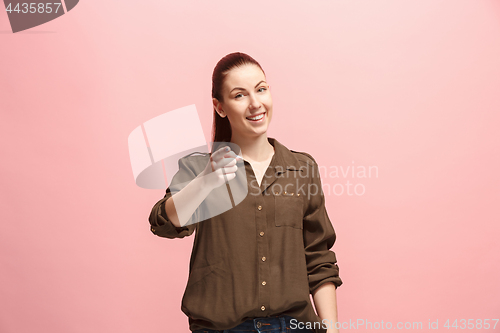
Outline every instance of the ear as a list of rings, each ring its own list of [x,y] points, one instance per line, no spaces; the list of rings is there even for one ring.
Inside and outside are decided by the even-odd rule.
[[[226,113],[222,109],[221,103],[215,98],[213,98],[213,105],[214,109],[222,118],[226,117]]]

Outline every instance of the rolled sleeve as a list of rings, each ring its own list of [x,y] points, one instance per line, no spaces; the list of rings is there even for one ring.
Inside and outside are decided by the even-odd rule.
[[[173,195],[168,187],[164,198],[159,201],[154,205],[152,209],[149,217],[150,229],[152,233],[160,237],[171,238],[169,239],[178,238],[182,238],[191,235],[194,231],[196,227],[196,224],[191,224],[181,227],[176,227],[171,221],[168,217],[165,211],[165,202]]]
[[[326,210],[325,203],[325,198],[322,190],[319,169],[316,163],[312,157],[308,155],[312,160],[309,166],[310,170],[310,189],[307,194],[309,199],[309,204],[304,216],[303,229],[303,236],[309,285],[309,290],[311,294],[324,283],[332,281],[336,288],[341,285],[342,281],[339,275],[339,270],[335,253],[330,250],[334,245],[336,238],[335,232]]]

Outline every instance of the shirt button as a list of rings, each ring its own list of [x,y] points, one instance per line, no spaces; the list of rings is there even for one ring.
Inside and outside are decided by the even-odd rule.
[[[266,285],[266,281],[262,281],[262,285],[265,286]]]
[[[262,231],[258,234],[261,236],[265,235],[264,234],[264,232]]]
[[[256,208],[260,211],[262,210],[262,206],[260,205]]]
[[[261,307],[262,312],[263,311],[265,311],[265,307],[263,304]]]
[[[155,229],[154,228],[150,229],[153,231],[151,232],[155,232]]]
[[[300,196],[300,193],[297,193],[297,196]]]
[[[264,255],[262,258],[262,261],[266,261],[266,257]]]
[[[261,328],[262,324],[261,322],[257,322],[256,324],[257,328]]]
[[[275,195],[278,195],[280,193],[276,192],[275,191]]]

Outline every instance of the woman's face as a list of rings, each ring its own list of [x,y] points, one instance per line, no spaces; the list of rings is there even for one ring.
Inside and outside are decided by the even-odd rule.
[[[222,89],[223,103],[214,99],[214,106],[221,117],[227,116],[231,125],[232,136],[240,138],[254,138],[266,133],[272,117],[272,100],[269,88],[264,74],[258,66],[252,64],[248,64],[243,66],[233,68],[226,76]]]

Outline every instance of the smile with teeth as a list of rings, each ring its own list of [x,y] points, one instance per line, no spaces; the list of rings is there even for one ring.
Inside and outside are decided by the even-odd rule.
[[[247,117],[247,119],[252,121],[256,121],[260,120],[264,117],[265,113],[261,113],[261,114],[251,117]]]

